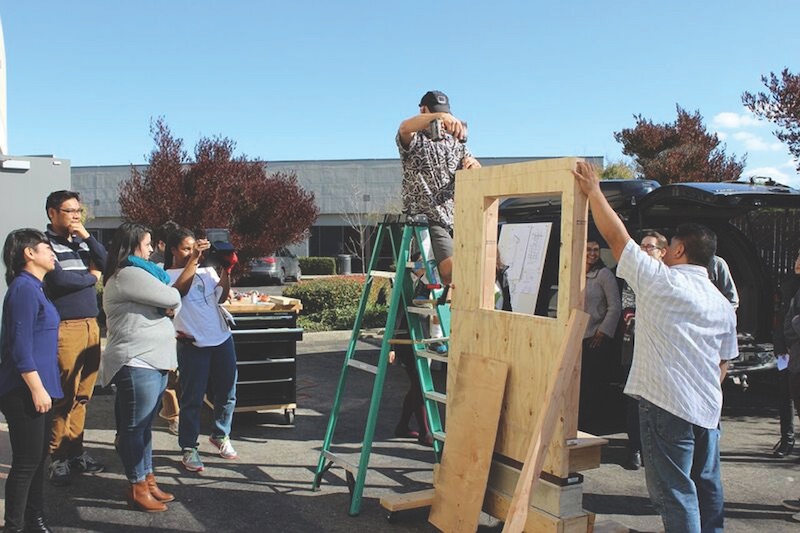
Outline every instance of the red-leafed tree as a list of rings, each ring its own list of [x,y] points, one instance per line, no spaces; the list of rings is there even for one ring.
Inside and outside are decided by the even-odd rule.
[[[170,220],[195,231],[211,228],[228,228],[243,266],[252,258],[271,253],[282,246],[301,241],[319,213],[313,194],[300,186],[294,173],[279,172],[268,174],[266,162],[248,159],[245,155],[234,156],[235,143],[226,137],[201,138],[195,147],[194,158],[190,158],[180,139],[174,137],[162,117],[150,124],[155,146],[149,157],[149,165],[142,170],[132,167],[130,179],[120,185],[119,202],[123,216],[128,220],[142,223],[154,228]]]
[[[663,185],[682,182],[718,182],[738,179],[745,165],[746,156],[739,160],[734,156],[727,156],[724,151],[725,147],[716,134],[707,131],[699,111],[690,114],[678,105],[676,122],[658,124],[639,115],[634,116],[636,123],[635,128],[628,128],[614,134],[615,139],[623,145],[623,154],[632,157],[641,178],[657,180]]]
[[[796,160],[797,169],[800,173],[800,75],[791,73],[788,69],[784,69],[779,76],[774,73],[770,73],[769,77],[763,75],[761,79],[769,93],[762,92],[756,93],[745,92],[742,97],[743,104],[757,116],[773,122],[779,129],[773,132],[779,140],[787,144],[790,152]]]

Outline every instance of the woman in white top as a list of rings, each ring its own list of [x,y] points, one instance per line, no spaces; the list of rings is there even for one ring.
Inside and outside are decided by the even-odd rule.
[[[198,454],[201,410],[209,379],[213,385],[214,425],[209,441],[223,458],[234,460],[237,456],[229,437],[236,400],[236,356],[231,331],[219,305],[227,299],[230,288],[230,270],[236,263],[235,253],[230,256],[219,274],[215,268],[199,265],[203,254],[211,245],[204,239],[195,240],[191,231],[181,228],[169,235],[165,264],[172,283],[182,296],[182,308],[175,316],[174,324],[178,337],[178,354],[180,394],[179,445],[183,453],[183,464],[188,471],[202,471],[204,466]]]
[[[99,381],[105,386],[113,382],[116,386],[115,413],[119,440],[118,449],[130,486],[128,497],[129,506],[148,512],[166,511],[165,502],[172,501],[175,497],[158,489],[153,472],[152,457],[152,423],[160,406],[160,399],[166,385],[168,371],[176,367],[175,331],[169,317],[180,304],[180,293],[168,285],[169,279],[163,269],[148,261],[152,249],[150,231],[139,224],[125,223],[116,232],[112,240],[104,273],[103,307],[107,317],[108,339],[103,355]]]

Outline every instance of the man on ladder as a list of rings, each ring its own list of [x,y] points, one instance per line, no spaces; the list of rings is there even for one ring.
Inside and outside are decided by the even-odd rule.
[[[448,341],[448,333],[436,338],[425,338],[419,316],[439,318],[444,330],[449,331],[449,306],[446,302],[446,291],[451,282],[453,245],[452,236],[454,205],[454,178],[457,170],[479,168],[480,164],[465,147],[466,129],[463,123],[451,115],[447,96],[437,91],[430,91],[420,101],[420,114],[406,120],[400,125],[397,140],[404,172],[403,197],[405,216],[390,215],[379,225],[373,254],[333,404],[313,484],[314,490],[318,489],[324,475],[333,464],[344,468],[351,498],[349,515],[356,516],[359,512],[372,446],[389,355],[393,345],[404,344],[411,345],[416,357],[415,363],[426,408],[430,435],[423,435],[424,443],[433,446],[438,461],[445,436],[437,405],[445,402],[445,395],[435,391],[427,360],[447,361],[446,356],[430,347]],[[333,441],[350,369],[364,371],[375,375],[369,411],[357,463],[349,457],[333,450]],[[356,358],[356,345],[372,282],[375,277],[389,277],[395,280],[387,315],[387,325],[377,363],[373,365]],[[421,254],[422,264],[428,278],[427,288],[439,287],[434,266],[438,262],[438,275],[444,286],[441,296],[431,297],[423,294],[425,308],[409,306],[414,298],[410,272],[417,269],[410,260],[411,241],[416,241]],[[397,272],[381,272],[374,269],[385,236],[391,241]],[[410,339],[394,339],[397,320],[403,313],[407,320]],[[408,435],[407,420],[399,428],[403,434]]]
[[[467,134],[466,124],[452,115],[448,97],[440,91],[428,91],[419,102],[419,114],[405,120],[400,124],[396,140],[400,155],[403,171],[402,194],[404,212],[409,215],[427,215],[431,242],[443,286],[450,285],[452,272],[454,196],[455,174],[457,170],[479,168],[480,164],[466,146]]]

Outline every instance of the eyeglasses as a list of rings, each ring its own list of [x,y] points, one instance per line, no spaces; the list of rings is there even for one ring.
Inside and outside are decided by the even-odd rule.
[[[645,244],[641,245],[640,244],[640,249],[644,251],[649,252],[653,250],[654,249],[658,249],[660,250],[664,248],[660,247],[650,244],[643,245]]]
[[[66,209],[62,208],[59,208],[59,211],[72,215],[73,214],[81,214],[85,213],[85,209],[81,208],[70,208]]]

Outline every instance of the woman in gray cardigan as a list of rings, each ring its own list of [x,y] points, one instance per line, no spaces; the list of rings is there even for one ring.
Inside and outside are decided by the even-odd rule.
[[[130,485],[127,497],[130,507],[149,512],[165,511],[168,507],[163,503],[174,500],[174,496],[159,489],[155,480],[152,463],[152,423],[160,405],[160,398],[166,386],[168,371],[177,367],[175,332],[170,317],[180,303],[180,293],[168,285],[169,278],[161,267],[147,261],[153,249],[149,229],[137,224],[125,223],[116,232],[110,248],[104,276],[103,307],[107,317],[108,341],[103,355],[99,379],[102,385],[116,384],[115,414],[119,441],[118,450]]]
[[[596,429],[592,426],[601,413],[599,406],[603,404],[601,394],[608,380],[609,355],[612,339],[617,328],[621,310],[621,301],[616,277],[604,264],[600,256],[600,246],[597,241],[591,240],[587,242],[586,281],[584,309],[590,316],[584,335],[582,354],[581,381],[579,412],[579,428],[584,431]]]

